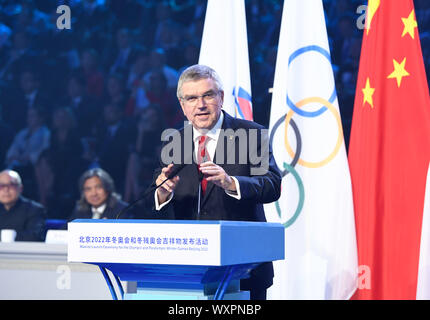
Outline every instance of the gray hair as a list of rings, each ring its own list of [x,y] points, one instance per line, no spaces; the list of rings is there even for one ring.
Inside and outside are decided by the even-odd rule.
[[[223,86],[220,78],[216,71],[209,67],[208,66],[196,64],[189,67],[183,71],[178,81],[177,90],[177,95],[178,99],[182,99],[182,87],[185,82],[192,81],[197,81],[203,79],[210,79],[214,80],[217,90],[223,91]]]
[[[10,176],[10,177],[18,186],[22,186],[22,180],[20,176],[16,171],[8,169],[1,171],[0,174],[6,174]]]
[[[78,210],[83,211],[89,210],[91,206],[85,199],[84,190],[84,185],[87,180],[93,177],[98,177],[102,184],[103,188],[108,195],[107,202],[107,207],[112,208],[121,198],[121,196],[115,192],[115,187],[114,182],[111,176],[104,170],[100,168],[93,168],[95,169],[90,169],[84,172],[80,178],[78,184],[79,190],[81,195],[79,201],[77,202]]]

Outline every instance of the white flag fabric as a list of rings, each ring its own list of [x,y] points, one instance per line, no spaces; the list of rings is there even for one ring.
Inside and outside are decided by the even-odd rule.
[[[283,173],[281,196],[277,202],[265,205],[267,221],[284,223],[285,228],[285,260],[274,262],[275,274],[274,283],[268,292],[268,299],[349,299],[355,291],[357,284],[357,252],[352,192],[349,170],[328,43],[322,0],[285,0],[284,4],[276,65],[270,120],[270,137],[272,142],[274,156],[278,166]]]
[[[251,96],[251,89],[247,35],[246,18],[244,0],[208,0],[199,59],[199,64],[207,65],[212,68],[219,74],[224,86],[224,104],[223,109],[234,117],[250,120],[253,120]]]
[[[416,300],[430,300],[430,163],[427,176],[423,215],[421,236],[420,253],[418,274],[418,278]]]

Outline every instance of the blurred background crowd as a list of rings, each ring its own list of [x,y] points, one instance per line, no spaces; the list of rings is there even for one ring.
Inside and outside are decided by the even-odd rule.
[[[126,203],[137,199],[151,182],[154,168],[158,165],[161,132],[166,128],[180,128],[183,124],[184,118],[176,97],[176,84],[181,71],[198,61],[207,0],[31,0],[0,0],[0,170],[11,169],[18,171],[24,184],[23,195],[40,203],[47,209],[48,218],[69,219],[80,196],[78,185],[79,178],[87,169],[101,167],[112,176],[117,192]],[[273,82],[283,4],[283,0],[245,0],[248,34],[254,120],[268,127],[270,114],[271,92]],[[349,136],[361,46],[362,31],[357,26],[357,21],[364,12],[356,10],[365,0],[323,0],[341,114],[347,144]],[[414,0],[427,74],[430,63],[430,0]],[[58,30],[56,23],[58,18],[57,5],[67,4],[71,10],[71,29]]]

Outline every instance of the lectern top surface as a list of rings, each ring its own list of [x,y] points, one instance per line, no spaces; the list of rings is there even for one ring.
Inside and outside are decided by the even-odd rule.
[[[275,227],[279,227],[283,225],[276,223],[265,222],[243,221],[237,221],[215,220],[168,220],[146,219],[77,219],[72,221],[72,223],[135,223],[168,224],[209,224],[231,226],[258,226],[260,225],[268,227],[272,226]]]

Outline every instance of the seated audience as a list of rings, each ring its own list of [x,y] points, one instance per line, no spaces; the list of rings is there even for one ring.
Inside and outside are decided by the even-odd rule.
[[[184,124],[185,118],[182,111],[179,107],[179,103],[176,95],[176,91],[168,87],[166,78],[161,70],[154,70],[150,76],[150,80],[148,84],[145,83],[146,96],[150,104],[159,106],[162,113],[163,113],[166,123],[169,128],[181,128]]]
[[[91,96],[87,93],[85,88],[86,84],[85,79],[80,73],[74,73],[68,78],[67,89],[67,97],[60,103],[65,106],[69,106],[75,117],[77,126],[76,130],[83,137],[89,136],[93,125],[98,118],[101,111],[98,99]]]
[[[0,173],[0,229],[12,229],[16,231],[16,241],[44,241],[45,223],[46,216],[44,207],[40,204],[22,196],[23,186],[21,178],[17,172],[10,170],[5,170]]]
[[[1,136],[0,143],[0,165],[3,165],[5,158],[7,152],[14,137],[14,132],[13,128],[4,121],[2,119],[1,110],[1,106],[0,109],[0,138]]]
[[[142,110],[137,126],[137,135],[135,147],[131,150],[127,166],[126,178],[124,196],[125,201],[129,201],[137,199],[151,183],[153,170],[158,166],[158,155],[160,151],[161,143],[161,134],[162,130],[165,126],[162,112],[158,106],[150,106]]]
[[[134,140],[135,134],[135,129],[124,117],[124,112],[122,108],[115,104],[109,104],[104,107],[102,120],[94,126],[95,148],[96,153],[94,159],[100,166],[110,173],[114,180],[120,193],[122,193],[124,185],[124,179],[127,161],[131,144]]]
[[[72,111],[69,107],[59,107],[54,110],[52,117],[52,127],[50,147],[42,153],[36,166],[35,171],[38,180],[41,184],[39,187],[39,200],[44,206],[48,207],[48,214],[49,218],[67,218],[70,213],[73,209],[75,200],[78,195],[75,187],[75,183],[70,183],[78,180],[79,176],[86,168],[86,163],[82,160],[83,149],[79,129],[77,131],[76,120]]]
[[[18,89],[12,89],[11,91],[7,96],[6,107],[7,105],[8,112],[4,112],[4,119],[17,131],[18,131],[24,128],[26,124],[26,118],[22,115],[26,115],[28,110],[42,105],[48,112],[49,99],[45,96],[47,95],[41,91],[41,78],[36,71],[32,70],[32,68],[24,69],[20,74],[20,81]]]
[[[98,63],[99,56],[96,50],[92,49],[87,49],[82,52],[81,57],[81,73],[85,80],[86,84],[86,93],[91,96],[97,99],[101,99],[103,95],[104,91],[104,84],[105,80],[102,72],[99,68],[99,61]]]
[[[26,185],[27,190],[26,194],[31,198],[37,197],[37,186],[41,185],[41,181],[37,180],[38,177],[35,174],[35,170],[40,156],[43,151],[49,147],[51,132],[45,124],[45,111],[41,108],[32,108],[27,111],[27,127],[18,132],[13,141],[6,155],[6,165],[8,169],[19,171]]]

